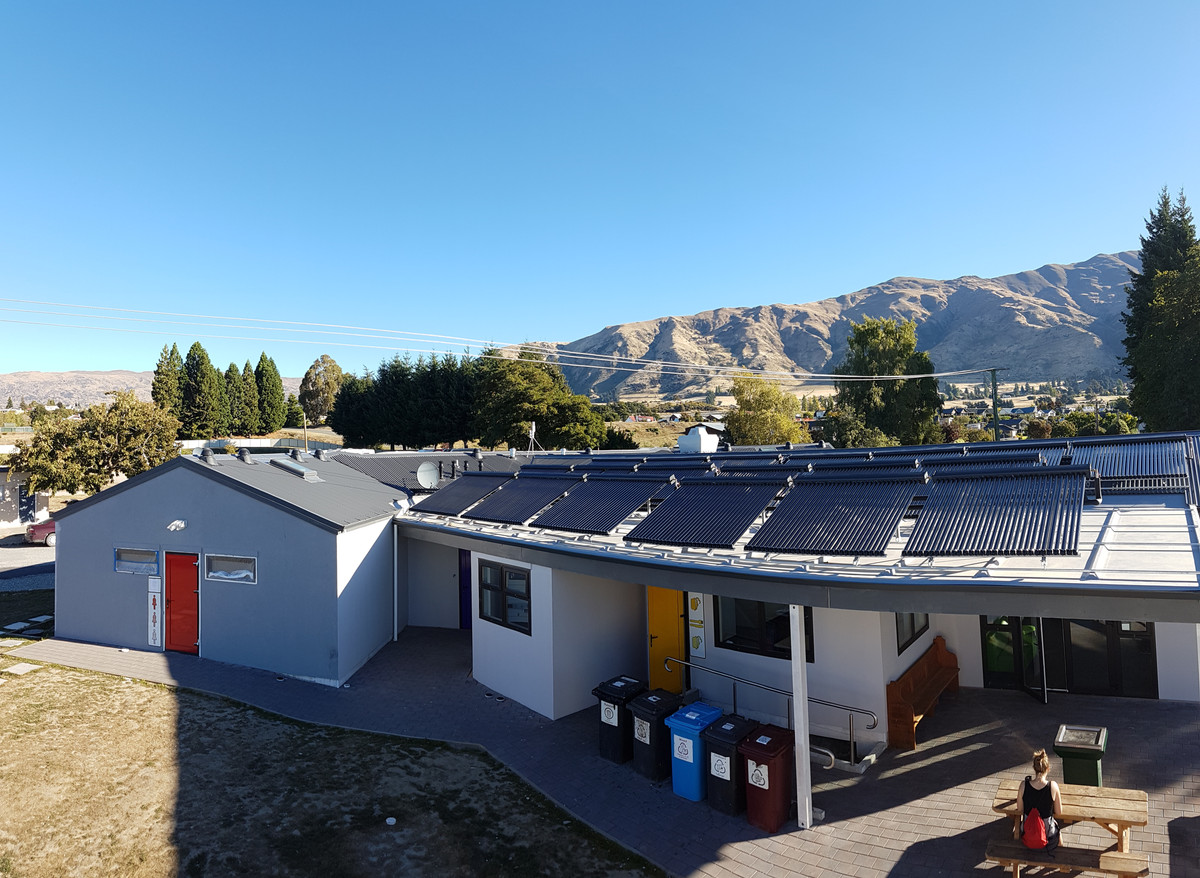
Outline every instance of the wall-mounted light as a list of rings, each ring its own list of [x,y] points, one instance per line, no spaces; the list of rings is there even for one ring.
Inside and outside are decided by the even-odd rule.
[[[186,521],[181,519],[176,519],[167,525],[167,530],[172,532],[184,530],[187,525]]]

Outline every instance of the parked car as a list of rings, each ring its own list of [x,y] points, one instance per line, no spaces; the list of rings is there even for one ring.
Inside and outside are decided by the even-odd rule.
[[[50,548],[56,546],[55,522],[52,518],[47,520],[29,525],[26,529],[24,539],[26,543],[43,543]]]

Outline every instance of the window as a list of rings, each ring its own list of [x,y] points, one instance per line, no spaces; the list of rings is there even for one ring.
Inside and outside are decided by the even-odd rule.
[[[764,602],[717,596],[714,600],[716,636],[716,645],[723,648],[773,657],[791,659],[790,627],[790,612],[788,604]],[[804,610],[806,661],[812,664],[815,655],[813,632],[812,609],[806,606]]]
[[[149,550],[122,548],[115,548],[114,553],[114,571],[123,573],[155,575],[159,574],[158,552],[154,550]]]
[[[233,582],[248,584],[256,584],[257,580],[256,558],[252,557],[216,555],[205,555],[205,579],[210,580]]]
[[[530,570],[523,568],[512,567],[494,562],[481,560],[479,582],[479,613],[481,618],[526,634],[531,634],[531,619]]]
[[[896,618],[896,626],[898,650],[897,655],[902,654],[904,650],[928,630],[928,614],[910,614],[897,613]]]

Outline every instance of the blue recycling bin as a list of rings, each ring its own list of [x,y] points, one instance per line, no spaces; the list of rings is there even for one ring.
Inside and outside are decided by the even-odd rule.
[[[707,748],[701,736],[702,731],[722,716],[722,709],[700,702],[695,702],[680,709],[663,721],[671,729],[672,775],[672,786],[675,794],[692,801],[701,801],[706,797]]]

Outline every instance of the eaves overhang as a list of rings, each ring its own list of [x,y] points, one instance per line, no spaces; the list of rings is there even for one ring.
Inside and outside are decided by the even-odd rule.
[[[534,534],[490,528],[472,528],[398,515],[395,525],[404,538],[499,555],[519,561],[601,578],[728,597],[840,609],[880,612],[914,612],[968,615],[1018,615],[1047,617],[1200,623],[1200,583],[1160,585],[1147,582],[1006,577],[1002,567],[990,568],[983,558],[956,571],[931,571],[900,565],[858,576],[851,565],[796,564],[789,570],[754,565],[752,558],[742,564],[737,557],[711,558],[673,550],[630,550],[602,544],[538,537]]]

